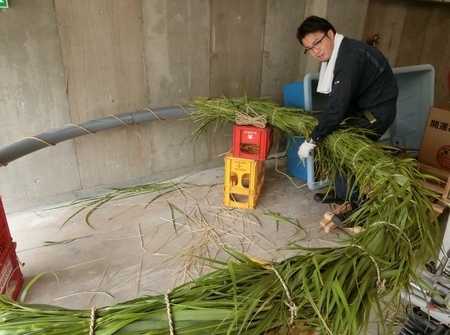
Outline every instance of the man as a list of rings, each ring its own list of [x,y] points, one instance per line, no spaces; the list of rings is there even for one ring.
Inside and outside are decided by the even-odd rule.
[[[370,133],[365,136],[376,142],[384,134],[394,121],[396,114],[396,102],[398,94],[398,89],[393,72],[387,60],[379,50],[365,43],[345,37],[337,33],[334,27],[325,19],[315,16],[310,16],[298,27],[297,38],[304,48],[304,53],[309,55],[322,62],[317,92],[330,94],[330,102],[310,136],[300,147],[298,153],[300,159],[304,159],[312,155],[315,146],[329,134],[337,129],[341,123],[345,122],[346,126],[351,126],[370,129]],[[347,199],[355,210],[360,204],[359,189],[356,187],[351,194],[346,194],[353,184],[354,180],[347,180],[339,174],[334,182],[334,190],[327,193],[318,193],[313,196],[317,202],[342,204]]]

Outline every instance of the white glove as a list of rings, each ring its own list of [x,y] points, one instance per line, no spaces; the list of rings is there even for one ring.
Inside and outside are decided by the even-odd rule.
[[[299,158],[302,160],[313,155],[314,148],[316,147],[316,144],[310,143],[306,141],[304,141],[299,148],[298,153]]]

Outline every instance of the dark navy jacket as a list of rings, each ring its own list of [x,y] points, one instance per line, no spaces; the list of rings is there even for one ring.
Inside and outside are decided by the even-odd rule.
[[[335,65],[333,82],[330,97],[330,104],[320,119],[319,123],[315,128],[311,134],[311,138],[315,141],[319,141],[336,129],[345,118],[353,116],[361,117],[362,111],[367,109],[371,111],[376,119],[382,119],[384,115],[377,115],[377,107],[396,99],[398,95],[398,87],[392,70],[387,60],[381,52],[374,47],[362,42],[344,37],[341,43]]]

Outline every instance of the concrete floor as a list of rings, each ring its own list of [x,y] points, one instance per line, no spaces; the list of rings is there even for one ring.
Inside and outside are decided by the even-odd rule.
[[[267,168],[262,193],[254,210],[241,210],[223,207],[223,168],[212,169],[174,180],[179,189],[157,198],[158,192],[143,194],[108,202],[93,212],[89,219],[90,226],[85,222],[90,206],[64,223],[83,206],[71,205],[25,213],[10,215],[8,221],[13,240],[17,242],[17,255],[24,265],[22,269],[26,284],[36,276],[41,275],[27,293],[25,302],[49,304],[75,309],[86,309],[110,305],[144,295],[165,293],[172,288],[209,271],[203,264],[189,255],[199,255],[215,258],[228,257],[217,246],[229,245],[250,255],[268,260],[280,260],[293,254],[283,248],[294,242],[307,246],[333,246],[335,241],[344,235],[337,230],[331,233],[325,233],[319,224],[325,212],[331,209],[330,205],[316,203],[311,196],[317,191],[310,191],[302,180],[286,176],[283,160],[270,160],[266,162]],[[301,230],[288,223],[276,222],[273,214],[278,214],[300,224]],[[181,187],[188,183],[196,184],[193,188]],[[376,334],[376,324],[368,334]]]

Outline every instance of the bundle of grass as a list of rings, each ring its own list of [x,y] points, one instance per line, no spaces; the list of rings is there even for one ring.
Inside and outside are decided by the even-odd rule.
[[[329,135],[316,146],[315,155],[316,173],[328,175],[332,181],[337,173],[355,178],[353,187],[359,186],[360,193],[369,190],[368,199],[359,209],[350,216],[349,220],[365,228],[363,233],[365,242],[376,241],[380,250],[388,250],[381,259],[389,261],[398,258],[406,257],[408,261],[397,268],[403,279],[415,277],[414,268],[422,265],[428,257],[437,257],[439,229],[437,219],[431,203],[437,200],[439,196],[422,186],[422,182],[426,180],[439,181],[432,176],[419,173],[416,160],[411,158],[399,158],[393,154],[397,149],[371,141],[363,134],[368,130],[353,128],[341,128]],[[197,109],[192,117],[194,121],[202,123],[192,135],[195,139],[206,130],[208,124],[215,124],[219,127],[234,120],[236,113],[246,113],[250,116],[264,115],[269,123],[276,131],[294,136],[308,137],[318,121],[314,115],[302,109],[282,107],[271,101],[260,99],[250,99],[246,96],[232,99],[224,97],[213,98],[203,97],[194,99],[190,104]],[[409,281],[396,279],[394,284],[388,291],[409,290]],[[397,250],[391,250],[385,242],[388,241],[386,227],[394,228],[388,233],[396,235]],[[380,225],[385,227],[378,231]],[[355,286],[355,291],[360,288]]]
[[[438,197],[421,185],[422,181],[433,177],[419,173],[414,159],[400,159],[393,156],[380,145],[369,141],[359,131],[345,130],[336,131],[317,147],[318,155],[324,157],[331,172],[353,170],[361,189],[368,187],[371,191],[369,199],[352,218],[366,229],[344,240],[335,248],[305,248],[295,245],[296,255],[278,263],[260,263],[233,250],[227,250],[235,259],[230,261],[208,260],[214,267],[214,271],[174,289],[166,295],[149,296],[92,311],[65,310],[50,306],[27,306],[4,298],[0,299],[1,334],[200,334],[264,334],[271,331],[275,334],[289,334],[294,327],[301,330],[316,329],[322,334],[354,335],[366,329],[373,309],[381,318],[391,299],[399,299],[399,290],[408,290],[411,278],[425,287],[416,274],[416,267],[423,263],[428,256],[436,253],[439,229],[430,199]],[[200,98],[191,103],[198,110],[193,116],[194,120],[202,122],[196,135],[201,133],[212,121],[222,126],[231,121],[236,111],[267,115],[267,121],[277,129],[307,137],[317,121],[312,115],[302,110],[282,108],[269,101],[244,99]]]
[[[218,268],[212,272],[174,289],[166,295],[148,296],[91,311],[62,309],[50,306],[36,306],[19,304],[5,298],[0,298],[0,319],[2,323],[0,334],[71,334],[150,334],[154,335],[173,334],[194,334],[198,335],[223,334],[264,334],[271,331],[275,334],[290,334],[294,328],[301,330],[318,329],[324,334],[356,334],[367,326],[372,305],[381,313],[383,309],[383,298],[396,293],[401,287],[405,287],[414,271],[412,260],[416,240],[411,240],[394,225],[379,221],[340,247],[309,249],[296,247],[298,254],[279,263],[259,263],[233,250],[228,250],[236,260],[227,262],[208,260]]]

